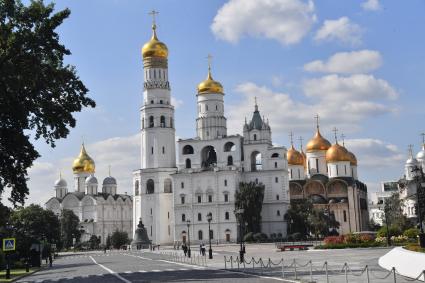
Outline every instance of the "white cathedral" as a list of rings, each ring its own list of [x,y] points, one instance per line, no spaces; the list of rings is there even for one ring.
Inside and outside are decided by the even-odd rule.
[[[133,172],[134,195],[133,206],[133,232],[141,218],[145,225],[149,237],[153,244],[168,244],[185,241],[189,237],[192,242],[200,242],[208,240],[208,226],[207,215],[212,213],[211,236],[214,242],[235,242],[238,236],[238,224],[235,214],[235,194],[240,182],[249,182],[262,183],[265,187],[261,227],[263,233],[286,235],[286,224],[283,218],[289,204],[288,162],[286,148],[273,146],[270,125],[261,116],[256,103],[251,120],[243,125],[243,136],[228,134],[224,109],[224,91],[222,85],[213,79],[209,66],[207,78],[197,86],[197,100],[196,137],[178,140],[177,155],[175,137],[174,108],[171,103],[170,86],[168,79],[168,50],[165,44],[159,41],[156,34],[156,25],[152,24],[153,36],[142,48],[144,71],[144,79],[143,104],[141,108],[141,168]]]
[[[117,193],[117,182],[115,178],[110,175],[103,180],[102,185],[102,191],[98,190],[99,183],[95,175],[95,162],[87,153],[83,143],[79,156],[74,160],[72,168],[74,176],[74,191],[68,191],[67,181],[61,177],[54,183],[55,196],[51,198],[46,202],[45,207],[59,216],[63,209],[72,210],[80,221],[79,228],[82,232],[80,242],[88,241],[93,234],[100,238],[101,243],[105,245],[107,236],[112,234],[116,230],[127,232],[128,236],[132,239],[132,197],[126,194],[122,195]]]

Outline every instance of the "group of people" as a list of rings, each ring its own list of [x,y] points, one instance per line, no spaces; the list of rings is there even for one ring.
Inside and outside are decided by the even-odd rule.
[[[183,251],[185,256],[188,256],[188,253],[190,253],[189,249],[188,248],[188,247],[184,241],[181,247]],[[202,243],[200,244],[200,248],[199,250],[201,255],[204,256],[206,255],[206,248],[204,243]],[[190,257],[190,254],[189,255]]]

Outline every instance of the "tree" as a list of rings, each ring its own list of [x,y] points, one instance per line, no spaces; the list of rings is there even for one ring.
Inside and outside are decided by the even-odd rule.
[[[60,219],[60,223],[62,235],[61,235],[64,247],[67,248],[71,247],[73,244],[73,238],[75,238],[78,242],[81,235],[81,233],[79,230],[79,225],[80,221],[78,217],[79,216],[76,216],[72,210],[64,209],[62,212]]]
[[[247,223],[246,232],[250,232],[257,233],[261,232],[261,214],[265,188],[263,184],[257,184],[253,182],[246,183],[242,182],[239,185],[239,190],[236,191],[235,196],[235,209],[241,208],[245,210],[242,216],[242,223]]]
[[[309,217],[312,213],[313,209],[313,205],[309,199],[301,199],[299,200],[295,200],[291,201],[290,206],[285,217],[286,222],[287,220],[288,226],[288,234],[300,233],[304,238],[309,232]]]
[[[329,235],[329,230],[332,229],[336,230],[335,229],[339,228],[340,224],[338,221],[336,221],[332,214],[328,213],[327,213],[322,209],[313,209],[310,214],[308,218],[308,222],[310,229],[311,233],[313,233],[317,239],[320,236],[325,236]]]
[[[117,230],[112,234],[111,239],[111,244],[115,249],[119,249],[120,247],[129,243],[129,238],[127,232],[123,231],[119,231]]]
[[[111,243],[111,236],[109,233],[106,239],[106,244],[105,242],[106,248],[110,249],[108,248],[110,248],[112,244]]]
[[[11,192],[9,199],[14,205],[18,203],[24,204],[25,198],[28,194],[27,179],[27,169],[32,166],[34,160],[40,156],[30,140],[42,138],[54,148],[56,139],[65,138],[69,133],[69,127],[75,127],[76,121],[72,113],[81,111],[83,107],[95,107],[95,102],[86,96],[88,90],[77,75],[75,67],[63,64],[64,56],[72,53],[59,42],[59,36],[55,31],[70,14],[70,10],[66,9],[53,14],[54,4],[45,5],[42,0],[31,1],[28,6],[24,6],[20,0],[2,0],[0,4],[0,139],[0,196],[6,188],[10,188]]]
[[[100,244],[100,239],[96,235],[92,235],[89,240],[89,245],[90,249],[98,249]]]
[[[57,243],[60,239],[59,221],[55,214],[52,211],[43,209],[40,205],[31,204],[29,207],[21,207],[11,212],[10,221],[13,231],[13,236],[17,238],[17,249],[20,255],[25,255],[27,256],[32,243],[38,243],[46,241],[48,243]]]
[[[399,198],[399,193],[397,192],[398,193],[394,193],[389,197],[384,200],[384,216],[390,226],[398,226],[400,230],[405,230],[412,227],[412,225],[405,215],[403,214],[404,200]]]

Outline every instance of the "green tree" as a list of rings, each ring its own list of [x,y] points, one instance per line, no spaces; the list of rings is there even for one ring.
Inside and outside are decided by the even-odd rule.
[[[330,230],[339,228],[340,224],[338,221],[336,221],[332,214],[327,213],[322,209],[313,209],[308,217],[308,223],[310,228],[310,232],[315,235],[316,239],[320,236],[326,236],[328,235]]]
[[[64,209],[62,212],[60,219],[60,224],[62,235],[61,234],[63,245],[66,249],[67,248],[71,247],[73,244],[73,238],[75,238],[78,242],[81,235],[81,233],[79,230],[79,225],[80,221],[78,217],[79,216],[76,216],[72,210]]]
[[[313,209],[313,205],[309,199],[301,199],[299,200],[295,200],[291,201],[290,206],[285,217],[286,222],[287,220],[288,228],[288,234],[293,234],[297,233],[301,234],[304,239],[309,233],[309,217],[312,213]]]
[[[112,244],[111,243],[111,236],[109,233],[106,239],[106,243],[105,244],[107,249],[109,249],[110,248]]]
[[[389,226],[398,226],[400,230],[405,230],[412,227],[412,224],[403,213],[404,200],[399,198],[399,192],[393,194],[384,200],[384,220],[387,220]]]
[[[241,182],[238,189],[235,194],[235,209],[241,208],[245,210],[244,211],[242,218],[243,223],[247,223],[247,227],[245,227],[246,232],[250,232],[257,233],[261,232],[261,214],[264,196],[264,190],[265,188],[263,184],[257,184],[253,182],[245,183]]]
[[[122,245],[125,245],[129,243],[129,238],[127,232],[123,231],[119,231],[117,230],[112,234],[111,239],[111,244],[115,249],[119,249]]]
[[[96,235],[92,235],[89,240],[89,245],[90,249],[98,249],[100,244],[100,240]]]
[[[77,75],[75,67],[64,64],[64,56],[72,54],[59,40],[59,36],[55,31],[70,14],[70,10],[67,9],[54,13],[54,4],[45,5],[42,0],[33,0],[26,6],[18,0],[1,0],[0,5],[0,147],[0,196],[6,187],[11,189],[9,200],[15,205],[19,203],[23,204],[28,191],[27,183],[27,169],[32,166],[34,160],[40,156],[30,140],[42,138],[54,148],[56,139],[65,138],[69,133],[69,127],[75,127],[76,121],[72,113],[81,111],[83,107],[95,107],[95,102],[86,96],[88,90]]]
[[[21,207],[11,212],[10,223],[13,228],[13,234],[17,239],[17,249],[20,255],[27,257],[31,244],[47,241],[47,243],[56,243],[60,240],[59,221],[55,214],[52,211],[43,209],[40,205],[31,204],[29,207]]]

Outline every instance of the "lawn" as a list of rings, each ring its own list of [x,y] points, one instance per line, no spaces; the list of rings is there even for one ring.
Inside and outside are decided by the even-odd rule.
[[[40,269],[38,268],[30,268],[29,272],[27,273],[25,269],[25,268],[21,269],[12,269],[11,272],[11,279],[5,279],[5,277],[6,271],[4,270],[0,271],[0,283],[3,282],[9,282],[13,281],[17,277],[19,277],[26,274],[30,274]]]

